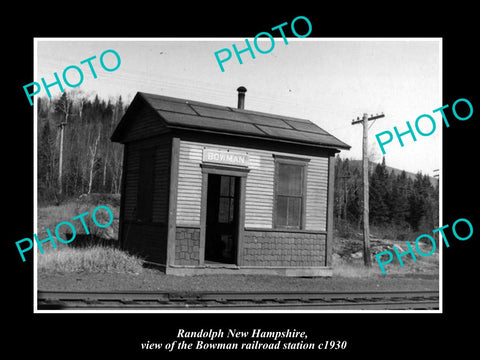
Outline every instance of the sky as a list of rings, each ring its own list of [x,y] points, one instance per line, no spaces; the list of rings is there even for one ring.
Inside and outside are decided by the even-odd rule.
[[[275,45],[268,54],[262,54],[256,50],[250,37],[255,59],[247,51],[241,54],[243,64],[238,63],[231,44],[241,50],[246,47],[245,38],[157,38],[153,39],[35,38],[35,82],[44,77],[47,84],[54,81],[54,71],[61,77],[66,66],[75,65],[82,69],[85,79],[74,89],[64,86],[67,92],[73,90],[105,99],[121,97],[128,103],[140,91],[233,107],[237,106],[237,87],[246,86],[245,109],[301,118],[310,120],[352,147],[340,152],[341,158],[362,159],[362,124],[351,125],[352,120],[367,114],[383,113],[385,117],[369,122],[368,145],[370,161],[382,162],[382,153],[374,135],[384,131],[392,131],[395,125],[401,133],[407,130],[407,120],[414,129],[415,120],[422,114],[428,114],[436,120],[436,130],[432,135],[423,137],[417,133],[415,143],[410,135],[403,136],[404,148],[396,139],[386,146],[386,165],[409,171],[432,175],[441,166],[442,146],[442,124],[441,115],[432,111],[442,106],[442,78],[441,38],[425,38],[288,38],[288,44],[281,38],[275,38]],[[109,49],[115,50],[121,58],[121,63],[117,70],[110,72],[103,70],[99,62],[100,54]],[[221,71],[213,53],[227,47],[232,53],[232,59],[223,63],[225,71]],[[96,55],[92,62],[98,77],[93,77],[87,64],[79,62]],[[272,46],[268,38],[259,38],[258,46],[265,51]],[[104,58],[107,67],[116,66],[115,56],[108,52]],[[424,117],[418,125],[426,134],[432,127]],[[74,69],[70,70],[67,77],[72,84],[80,81]],[[62,94],[56,85],[50,88],[53,98]],[[47,95],[43,89],[39,96]]]

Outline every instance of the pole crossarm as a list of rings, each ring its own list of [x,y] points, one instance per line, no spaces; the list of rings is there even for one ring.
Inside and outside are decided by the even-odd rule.
[[[371,116],[367,118],[368,121],[375,120],[379,118],[383,118],[385,116],[382,112],[382,114],[371,115]],[[357,117],[357,119],[353,119],[352,122],[352,126],[353,124],[362,123],[364,121],[363,118]]]

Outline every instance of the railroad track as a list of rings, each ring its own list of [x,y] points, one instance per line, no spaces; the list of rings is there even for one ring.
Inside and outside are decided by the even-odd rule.
[[[135,309],[167,310],[190,309],[198,310],[203,309],[239,309],[254,310],[258,309],[293,310],[342,310],[346,309],[365,310],[396,310],[415,309],[430,310],[439,308],[439,291],[374,291],[352,292],[210,292],[206,291],[180,292],[153,292],[141,291],[119,292],[77,292],[55,291],[38,291],[38,310],[67,309]]]

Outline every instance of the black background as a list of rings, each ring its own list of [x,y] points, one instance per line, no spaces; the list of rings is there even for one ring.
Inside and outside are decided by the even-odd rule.
[[[4,209],[3,270],[6,288],[2,293],[6,337],[2,351],[18,355],[23,353],[42,358],[80,356],[152,356],[159,358],[180,356],[176,353],[140,351],[140,342],[165,342],[175,339],[178,328],[193,330],[204,328],[234,328],[248,330],[259,328],[267,330],[293,328],[306,331],[311,340],[346,340],[349,346],[342,352],[290,352],[303,357],[328,358],[345,355],[383,358],[396,355],[417,358],[422,355],[437,356],[452,350],[459,354],[473,354],[477,346],[474,337],[477,325],[473,318],[478,306],[476,297],[478,244],[480,231],[477,212],[473,210],[478,200],[477,147],[476,140],[480,109],[478,84],[478,38],[474,34],[475,25],[474,8],[457,3],[426,8],[400,3],[368,8],[363,5],[340,4],[338,9],[321,6],[293,8],[288,2],[274,6],[252,6],[246,2],[224,3],[217,6],[205,3],[193,6],[184,3],[179,10],[165,3],[113,3],[103,9],[92,3],[52,4],[20,9],[11,8],[2,26],[4,37],[3,66],[4,75],[2,132]],[[310,37],[443,37],[443,104],[451,104],[446,111],[451,127],[443,129],[443,224],[451,224],[459,218],[467,218],[474,224],[474,235],[467,241],[450,240],[450,248],[444,248],[443,269],[444,314],[33,314],[33,282],[32,255],[22,264],[14,242],[33,235],[33,110],[26,99],[22,86],[33,81],[33,37],[234,37],[251,37],[300,15],[308,17],[314,27]],[[457,98],[467,98],[473,104],[474,114],[467,122],[454,120],[450,107]],[[183,356],[197,355],[187,351]],[[266,356],[280,355],[273,352]]]

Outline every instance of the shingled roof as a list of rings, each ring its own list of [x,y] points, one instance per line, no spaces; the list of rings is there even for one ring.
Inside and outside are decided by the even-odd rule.
[[[347,149],[351,147],[308,120],[224,106],[146,93],[138,92],[131,105],[142,100],[158,115],[158,120],[171,129],[179,129],[197,131],[207,131],[211,133],[226,134],[272,140],[283,142],[290,142],[339,149]],[[127,128],[130,118],[127,111],[112,135],[112,141],[121,141],[123,131]]]

